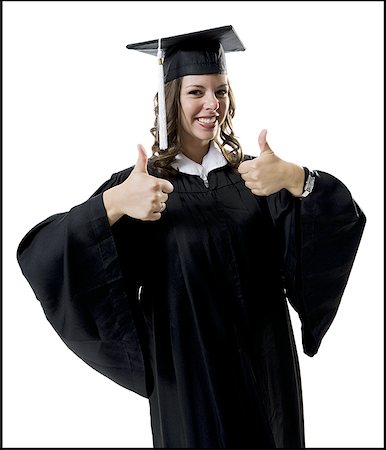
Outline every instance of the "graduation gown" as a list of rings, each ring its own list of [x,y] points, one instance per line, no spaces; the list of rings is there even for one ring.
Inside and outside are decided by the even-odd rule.
[[[34,227],[21,241],[16,255],[21,268],[42,306],[47,318],[66,345],[89,365],[115,382],[149,399],[154,448],[305,448],[301,384],[297,353],[287,303],[297,311],[301,321],[303,351],[310,356],[315,355],[337,312],[357,250],[366,219],[344,184],[330,174],[318,171],[313,193],[304,199],[294,198],[286,189],[267,197],[253,195],[237,172],[228,165],[212,170],[208,175],[208,187],[199,176],[181,173],[169,180],[175,185],[160,221],[146,222],[124,216],[110,227],[102,199],[102,192],[125,181],[133,168],[116,173],[86,201],[67,212],[54,215]],[[150,159],[148,172],[154,175]]]

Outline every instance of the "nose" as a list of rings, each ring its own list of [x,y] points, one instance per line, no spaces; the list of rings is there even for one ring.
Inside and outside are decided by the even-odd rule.
[[[206,96],[204,105],[205,109],[210,110],[216,111],[219,107],[219,102],[217,98],[214,94],[208,93],[208,95]]]

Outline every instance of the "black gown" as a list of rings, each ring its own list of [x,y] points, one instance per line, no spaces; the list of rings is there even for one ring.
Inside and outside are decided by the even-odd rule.
[[[102,199],[102,191],[123,182],[133,168],[115,174],[89,199],[68,212],[54,215],[33,228],[21,241],[17,255],[20,266],[42,306],[47,318],[66,345],[90,366],[124,387],[149,398],[154,448],[305,448],[300,372],[287,299],[301,319],[303,351],[310,356],[316,355],[322,339],[334,319],[353,264],[366,219],[345,185],[331,175],[318,171],[313,193],[304,199],[294,198],[286,189],[267,197],[259,197],[252,194],[236,171],[228,165],[211,171],[208,176],[209,186],[205,186],[200,177],[181,173],[170,180],[175,185],[160,221],[146,222],[124,216],[110,227]],[[149,174],[154,173],[149,159]]]

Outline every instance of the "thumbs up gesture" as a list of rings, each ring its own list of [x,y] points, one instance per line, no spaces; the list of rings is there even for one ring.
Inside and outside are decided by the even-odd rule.
[[[168,194],[172,192],[174,188],[172,184],[167,180],[148,175],[147,164],[148,159],[143,145],[138,145],[138,158],[135,166],[129,177],[122,183],[104,192],[103,198],[108,217],[111,225],[123,215],[127,215],[131,217],[145,221],[155,221],[161,219],[161,214],[166,208],[166,203],[168,199]]]
[[[267,130],[263,129],[260,134],[258,140],[260,148],[260,155],[256,158],[242,162],[239,166],[238,170],[245,183],[246,187],[250,189],[253,194],[260,196],[268,196],[284,188],[288,190],[295,196],[299,196],[302,194],[304,181],[304,172],[303,168],[295,164],[284,161],[275,154],[266,141]]]

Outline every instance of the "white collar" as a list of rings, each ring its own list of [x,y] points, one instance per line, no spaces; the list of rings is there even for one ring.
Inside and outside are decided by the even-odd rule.
[[[205,180],[207,176],[210,171],[223,166],[227,165],[227,161],[221,152],[221,150],[217,147],[213,141],[212,142],[208,151],[203,158],[201,165],[188,158],[185,154],[181,153],[176,155],[175,160],[172,164],[172,167],[179,170],[180,172],[192,175],[197,175],[201,178]]]

